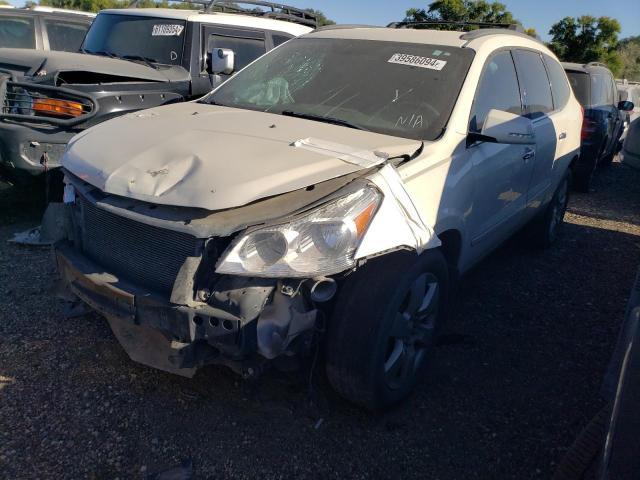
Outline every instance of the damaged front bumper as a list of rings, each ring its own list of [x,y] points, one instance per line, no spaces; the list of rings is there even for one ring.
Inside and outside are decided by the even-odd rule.
[[[118,340],[132,360],[162,370],[188,377],[193,376],[198,368],[210,364],[226,365],[245,377],[256,375],[268,360],[281,355],[290,355],[309,349],[318,312],[309,306],[299,291],[292,293],[290,288],[274,280],[222,277],[205,301],[195,301],[188,305],[177,304],[110,274],[77,251],[70,243],[63,241],[54,246],[56,263],[63,285],[81,300],[106,318]]]

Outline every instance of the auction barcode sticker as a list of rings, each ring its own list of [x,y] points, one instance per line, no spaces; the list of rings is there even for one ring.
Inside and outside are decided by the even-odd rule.
[[[184,29],[184,25],[166,24],[157,24],[153,25],[152,36],[180,36]]]
[[[436,70],[441,70],[446,66],[447,61],[440,60],[431,58],[405,54],[396,53],[390,58],[388,62],[398,64]]]

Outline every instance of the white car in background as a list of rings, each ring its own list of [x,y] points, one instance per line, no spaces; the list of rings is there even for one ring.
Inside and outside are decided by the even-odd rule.
[[[67,238],[54,248],[62,279],[76,296],[106,317],[119,340],[133,360],[189,377],[202,365],[223,363],[246,377],[258,374],[272,359],[309,355],[318,344],[324,346],[328,377],[338,393],[370,409],[385,408],[405,398],[433,359],[435,335],[445,316],[455,280],[520,229],[528,225],[530,241],[545,247],[556,239],[567,205],[571,165],[580,149],[581,108],[556,57],[543,44],[522,33],[500,28],[462,32],[417,29],[410,23],[395,28],[331,27],[291,40],[246,67],[218,89],[199,101],[155,108],[102,123],[74,137],[63,159],[69,219]],[[226,69],[223,51],[214,57],[214,72]]]

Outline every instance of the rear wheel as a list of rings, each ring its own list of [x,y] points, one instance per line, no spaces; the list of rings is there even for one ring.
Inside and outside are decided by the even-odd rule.
[[[567,209],[569,198],[570,174],[568,173],[561,182],[541,217],[535,219],[529,227],[528,237],[530,242],[536,247],[541,248],[546,248],[555,242],[562,228],[564,221],[564,217]]]
[[[332,386],[348,400],[372,410],[385,409],[407,397],[433,358],[436,335],[444,314],[449,290],[449,276],[447,264],[440,250],[430,250],[419,256],[409,252],[398,252],[371,261],[347,279],[341,290],[327,335],[327,373]]]

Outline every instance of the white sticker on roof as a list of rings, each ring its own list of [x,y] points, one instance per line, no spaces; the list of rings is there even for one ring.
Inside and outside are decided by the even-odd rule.
[[[436,70],[441,70],[446,66],[447,61],[435,59],[427,57],[397,53],[390,58],[388,62],[398,64]]]
[[[152,36],[180,36],[184,29],[184,25],[166,24],[157,24],[153,26]]]

